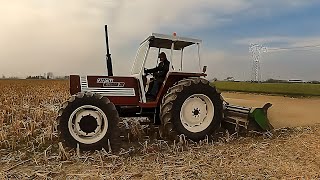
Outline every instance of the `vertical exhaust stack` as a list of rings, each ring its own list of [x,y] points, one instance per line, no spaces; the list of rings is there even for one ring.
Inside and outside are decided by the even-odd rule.
[[[113,76],[112,64],[111,55],[109,50],[109,46],[108,35],[107,25],[105,25],[105,29],[106,43],[107,54],[106,55],[106,60],[107,66],[108,76]]]

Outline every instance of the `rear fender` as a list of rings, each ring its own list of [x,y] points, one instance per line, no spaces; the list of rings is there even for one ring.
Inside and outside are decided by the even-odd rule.
[[[69,79],[70,93],[72,95],[77,94],[75,93],[81,92],[80,76],[78,75],[70,75]]]
[[[162,86],[159,91],[156,101],[157,101],[157,105],[159,106],[161,102],[162,98],[170,87],[171,87],[177,82],[181,80],[186,78],[197,77],[203,77],[207,75],[203,73],[194,73],[176,72],[169,72]]]

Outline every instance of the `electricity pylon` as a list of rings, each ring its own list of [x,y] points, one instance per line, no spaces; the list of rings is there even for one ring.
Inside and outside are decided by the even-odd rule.
[[[249,52],[251,53],[253,59],[253,63],[251,75],[251,81],[254,82],[260,82],[261,80],[261,66],[260,62],[261,54],[267,52],[267,48],[261,45],[257,44],[250,44],[249,48]]]

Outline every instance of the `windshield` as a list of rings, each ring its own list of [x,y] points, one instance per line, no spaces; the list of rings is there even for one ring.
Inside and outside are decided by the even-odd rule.
[[[147,52],[147,51],[149,47],[149,41],[147,41],[142,44],[141,45],[137,53],[133,67],[131,72],[132,76],[134,74],[139,74],[141,73],[144,62]]]

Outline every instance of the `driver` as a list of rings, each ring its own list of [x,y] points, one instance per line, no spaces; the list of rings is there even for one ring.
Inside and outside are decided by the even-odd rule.
[[[167,58],[165,53],[163,52],[161,52],[158,56],[159,59],[160,57],[160,63],[155,68],[149,69],[145,69],[145,73],[153,73],[154,80],[151,82],[150,82],[148,90],[146,94],[148,100],[155,100],[158,92],[169,70],[170,64],[170,63]]]

